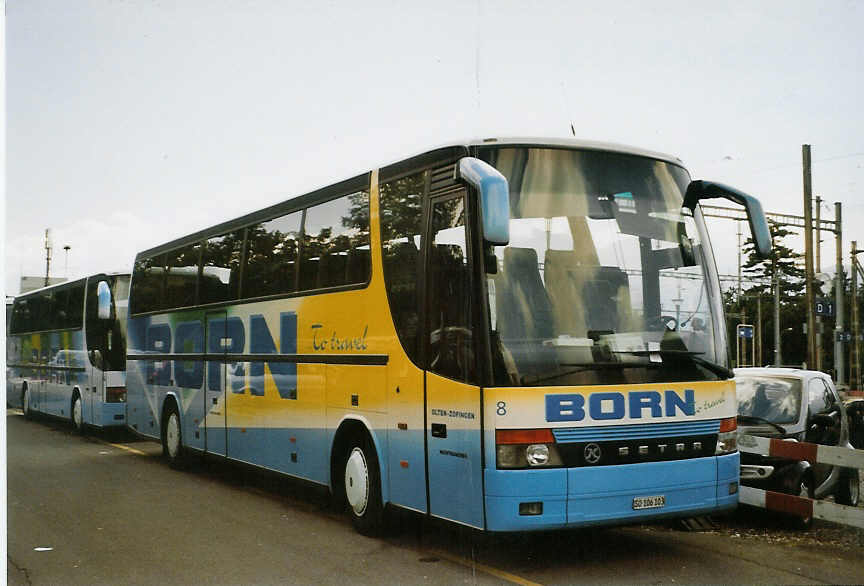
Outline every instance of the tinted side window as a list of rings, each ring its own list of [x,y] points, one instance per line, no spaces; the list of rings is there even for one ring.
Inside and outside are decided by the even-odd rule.
[[[135,263],[132,279],[132,291],[130,297],[130,312],[137,313],[155,311],[165,308],[164,299],[164,290],[162,256],[153,258],[141,259]]]
[[[45,292],[30,298],[31,316],[31,327],[33,331],[43,331],[50,328],[50,316],[51,296],[50,292]]]
[[[30,312],[29,299],[21,299],[19,298],[14,301],[10,326],[10,333],[15,334],[25,332],[30,330],[30,325],[31,321],[30,316]]]
[[[332,287],[363,282],[369,277],[369,256],[360,251],[369,251],[368,192],[358,192],[309,208],[306,212],[303,236],[303,243],[299,287],[303,290]]]
[[[60,329],[68,327],[67,323],[68,289],[54,290],[51,300],[48,329]]]
[[[408,356],[415,362],[419,362],[419,346],[418,342],[419,314],[418,284],[419,270],[419,252],[421,248],[422,199],[426,173],[424,172],[382,184],[380,188],[380,219],[382,235],[383,269],[391,313],[398,336]]]
[[[198,268],[201,247],[199,243],[195,244],[167,253],[165,259],[165,303],[167,308],[185,307],[195,305],[197,288]]]
[[[81,328],[83,324],[84,302],[84,295],[85,291],[83,282],[79,285],[68,289],[68,295],[66,307],[66,324],[62,327],[69,328]]]
[[[202,304],[233,300],[238,298],[240,285],[240,270],[245,230],[242,229],[231,233],[211,238],[206,241],[202,254],[202,272],[199,287],[199,297]]]
[[[287,293],[295,291],[298,238],[300,229],[301,213],[297,212],[251,226],[247,230],[247,250],[243,277],[242,298],[248,298]]]

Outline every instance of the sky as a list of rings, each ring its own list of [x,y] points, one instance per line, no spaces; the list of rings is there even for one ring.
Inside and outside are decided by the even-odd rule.
[[[803,215],[801,144],[812,144],[814,194],[824,197],[823,217],[833,219],[833,201],[842,201],[847,255],[850,240],[864,241],[864,118],[861,114],[864,2],[630,2],[530,1],[342,2],[6,0],[6,152],[4,281],[6,294],[17,294],[20,275],[45,275],[44,229],[53,230],[52,276],[73,278],[107,270],[130,270],[136,252],[452,140],[494,136],[544,136],[581,138],[627,144],[680,156],[694,178],[724,182],[761,198],[766,211]],[[718,220],[708,223],[721,274],[737,272],[736,223]],[[827,235],[822,267],[834,267],[833,236]]]

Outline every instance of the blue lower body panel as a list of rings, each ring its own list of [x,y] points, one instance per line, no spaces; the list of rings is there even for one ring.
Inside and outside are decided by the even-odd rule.
[[[97,425],[101,427],[126,426],[126,403],[102,403],[100,410],[96,410],[99,416],[97,420]]]
[[[621,523],[636,523],[664,517],[677,517],[718,512],[737,507],[739,457],[737,453],[724,456],[675,461],[611,466],[540,470],[486,470],[486,499],[487,529],[491,531],[520,531]],[[661,495],[665,497],[665,507],[633,510],[633,498]],[[521,503],[542,503],[542,514],[520,515],[519,508]]]

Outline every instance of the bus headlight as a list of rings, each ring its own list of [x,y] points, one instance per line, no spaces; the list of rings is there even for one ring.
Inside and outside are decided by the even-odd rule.
[[[734,417],[721,420],[715,451],[715,455],[719,455],[733,453],[737,451],[737,418]]]
[[[555,444],[554,438],[550,429],[538,429],[536,430],[496,430],[496,463],[498,469],[516,469],[548,467],[562,467],[562,461]]]
[[[542,466],[547,464],[549,460],[549,447],[544,444],[533,444],[526,447],[526,458],[529,465],[534,466]]]

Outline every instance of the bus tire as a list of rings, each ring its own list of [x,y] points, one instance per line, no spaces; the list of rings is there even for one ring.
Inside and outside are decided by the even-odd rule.
[[[70,412],[70,416],[73,427],[76,432],[82,435],[84,434],[83,413],[83,405],[77,389],[73,394],[72,402]]]
[[[21,401],[23,415],[26,419],[31,420],[33,419],[33,412],[30,408],[30,395],[29,390],[25,383],[22,393],[22,403]]]
[[[364,434],[359,436],[355,435],[349,441],[342,468],[346,507],[354,527],[359,533],[369,536],[377,536],[382,533],[385,525],[384,507],[382,502],[380,469],[374,445],[368,435]]]
[[[161,436],[163,449],[163,454],[172,468],[177,469],[182,469],[186,467],[187,461],[182,441],[182,427],[180,421],[179,413],[175,402],[171,399],[165,407],[161,428],[162,428]]]

